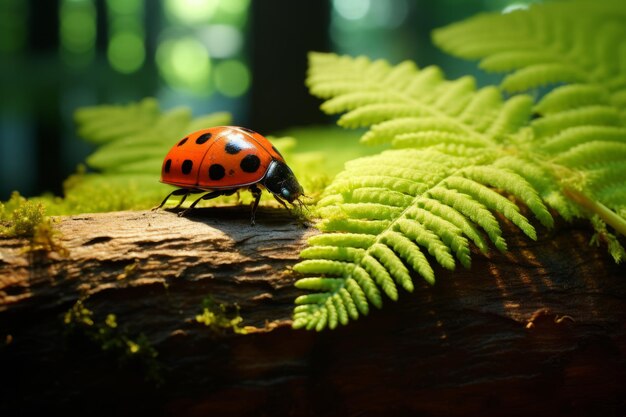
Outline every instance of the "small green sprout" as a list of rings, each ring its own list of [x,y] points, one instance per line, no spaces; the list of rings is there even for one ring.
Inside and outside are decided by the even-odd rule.
[[[230,309],[224,304],[215,302],[211,297],[208,297],[203,300],[203,309],[202,313],[195,316],[196,322],[203,324],[215,332],[220,333],[231,328],[233,333],[238,334],[247,334],[247,329],[240,327],[243,319],[239,313],[239,308],[236,304],[234,313],[227,311]]]

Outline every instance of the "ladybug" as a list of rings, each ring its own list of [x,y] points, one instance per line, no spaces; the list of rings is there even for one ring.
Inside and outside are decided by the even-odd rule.
[[[248,128],[232,126],[218,126],[193,132],[177,142],[164,158],[161,173],[161,182],[179,187],[168,195],[156,209],[161,208],[172,195],[183,195],[182,199],[174,209],[178,208],[190,194],[207,192],[178,215],[183,216],[200,201],[233,194],[241,189],[248,188],[254,197],[251,207],[251,224],[255,225],[255,214],[262,192],[261,188],[265,188],[287,209],[286,201],[293,205],[295,200],[301,205],[300,197],[303,196],[303,189],[280,153],[265,137]]]

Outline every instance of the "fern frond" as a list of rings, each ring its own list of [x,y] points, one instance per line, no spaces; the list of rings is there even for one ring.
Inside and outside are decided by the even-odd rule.
[[[334,95],[322,108],[328,111],[347,111],[354,125],[368,124],[380,120],[363,138],[363,142],[378,143],[391,142],[393,147],[410,149],[389,151],[349,162],[344,172],[338,175],[319,203],[318,214],[322,216],[320,229],[331,234],[311,240],[312,246],[302,252],[303,261],[294,268],[300,273],[342,279],[360,287],[367,300],[378,307],[382,301],[378,288],[394,301],[398,296],[397,285],[412,291],[411,268],[431,284],[435,278],[426,253],[444,268],[455,269],[457,259],[465,267],[471,266],[470,241],[486,252],[487,243],[478,230],[482,230],[501,251],[506,248],[498,222],[490,210],[498,211],[529,235],[535,237],[534,229],[513,203],[487,186],[497,186],[517,197],[549,226],[551,218],[537,194],[522,176],[491,165],[497,155],[498,144],[509,130],[516,130],[530,115],[532,100],[519,96],[505,103],[492,87],[476,93],[474,80],[466,77],[451,83],[443,80],[437,71],[430,69],[427,74],[430,84],[425,84],[417,67],[404,64],[399,69],[361,58],[351,60],[336,56],[333,74],[325,73],[332,56],[312,54],[308,83],[313,93],[328,97]],[[299,304],[316,304],[314,309],[300,309],[294,327],[318,328],[337,325],[345,294],[335,297],[343,287],[330,287],[328,283],[317,289],[327,295],[321,298],[299,299]],[[389,118],[388,106],[393,106],[402,117]],[[383,113],[380,118],[374,114],[379,110]],[[304,280],[307,289],[313,284]],[[467,168],[476,164],[484,168]]]
[[[208,125],[219,125],[230,124],[231,119],[229,113],[218,113],[192,118],[191,110],[187,108],[178,108],[167,111],[161,111],[156,100],[149,98],[136,103],[124,105],[103,105],[81,108],[75,112],[75,119],[79,136],[86,141],[96,144],[97,148],[86,160],[88,167],[99,172],[84,173],[80,171],[65,182],[64,187],[65,198],[48,202],[51,211],[63,214],[148,208],[154,205],[167,191],[167,186],[159,183],[155,177],[160,171],[164,155],[172,145],[172,141],[181,137],[186,133]]]
[[[312,93],[328,100],[321,108],[331,112],[345,112],[338,122],[346,126],[371,126],[361,139],[366,144],[388,144],[393,149],[351,161],[326,190],[317,207],[322,235],[312,238],[295,270],[310,278],[302,278],[301,288],[319,292],[317,297],[298,298],[293,327],[313,329],[333,328],[368,312],[367,304],[381,307],[383,294],[394,301],[399,297],[398,286],[411,292],[415,274],[432,284],[435,278],[432,263],[453,271],[459,263],[466,268],[471,266],[471,244],[486,253],[490,243],[501,252],[507,249],[500,222],[508,221],[531,239],[537,239],[537,229],[524,213],[529,212],[543,227],[550,228],[555,224],[549,207],[566,219],[598,216],[594,226],[617,260],[623,248],[607,227],[626,231],[626,222],[615,213],[626,213],[626,135],[620,110],[612,105],[610,94],[601,87],[584,84],[560,87],[536,106],[530,96],[518,95],[504,101],[497,89],[490,87],[477,90],[470,77],[447,82],[436,68],[419,69],[404,62],[395,68],[384,62],[311,53],[308,83]],[[541,50],[493,57],[486,65],[492,68],[504,68],[512,59],[521,83],[528,83],[523,70],[543,72],[548,79],[561,61],[546,65],[547,55]],[[468,51],[460,44],[455,47],[478,55],[496,52],[505,38],[493,39],[488,47]],[[598,198],[594,203],[583,193],[574,193],[572,186]],[[533,110],[544,117],[531,119]],[[521,40],[516,46],[533,46]],[[525,25],[523,17],[514,24]],[[564,75],[562,67],[553,74]]]
[[[162,113],[154,99],[145,99],[139,103],[122,106],[98,106],[79,109],[75,114],[75,118],[79,133],[84,139],[102,145],[87,158],[87,165],[107,173],[119,172],[152,173],[159,172],[163,157],[171,146],[173,138],[179,137],[201,125],[204,127],[209,126],[230,124],[231,116],[227,113],[217,113],[193,119],[189,108],[177,108]]]
[[[448,53],[467,59],[481,59],[479,66],[488,71],[507,73],[502,82],[502,88],[510,92],[521,92],[547,85],[578,83],[579,87],[564,86],[556,89],[537,106],[540,113],[554,105],[555,96],[564,95],[558,98],[559,105],[569,103],[565,108],[574,108],[577,101],[582,105],[598,104],[597,99],[602,98],[623,109],[626,105],[624,92],[626,88],[626,67],[621,59],[615,59],[616,52],[626,48],[626,3],[617,1],[603,1],[577,0],[575,1],[534,4],[528,9],[505,14],[499,13],[482,14],[434,31],[433,36],[434,42]],[[584,91],[587,87],[597,91]]]
[[[158,104],[155,99],[145,99],[138,103],[125,106],[115,106],[111,105],[83,108],[75,112],[75,119],[78,125],[78,133],[82,138],[95,143],[104,143],[132,135],[139,134],[153,125],[160,115]]]

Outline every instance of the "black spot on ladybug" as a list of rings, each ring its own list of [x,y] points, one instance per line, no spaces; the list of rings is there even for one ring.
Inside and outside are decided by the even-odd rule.
[[[182,173],[186,175],[188,175],[191,171],[193,167],[193,163],[191,160],[187,159],[188,160],[184,160],[182,164]]]
[[[260,160],[256,155],[252,154],[248,154],[241,160],[240,165],[241,169],[246,172],[251,173],[256,172],[258,169],[260,165]]]
[[[222,165],[218,164],[212,164],[209,169],[209,175],[210,179],[215,181],[220,180],[225,176],[225,169]]]
[[[225,147],[225,151],[229,154],[233,155],[239,153],[242,149],[242,147],[240,143],[235,139],[230,139],[232,140],[229,140]]]
[[[272,145],[272,149],[280,156],[283,157],[282,155],[275,146]]]
[[[212,134],[210,133],[206,133],[201,135],[196,139],[196,144],[203,144],[209,140],[210,138],[211,140]]]
[[[252,134],[256,134],[256,132],[248,128],[244,127],[240,127],[240,129],[247,132]]]
[[[186,137],[180,141],[177,145],[178,146],[182,146],[188,139],[188,137]]]
[[[167,159],[164,165],[164,167],[163,169],[165,173],[169,173],[170,172],[171,164],[172,160],[171,159]]]

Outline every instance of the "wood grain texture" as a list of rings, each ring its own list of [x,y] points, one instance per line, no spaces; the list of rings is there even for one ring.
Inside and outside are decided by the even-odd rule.
[[[0,239],[0,368],[6,382],[0,392],[0,416],[63,412],[67,414],[204,416],[209,415],[359,415],[492,416],[505,415],[622,416],[626,411],[626,268],[613,263],[603,248],[589,246],[590,230],[583,224],[560,224],[552,231],[540,230],[536,243],[521,237],[505,224],[509,253],[474,254],[472,268],[452,272],[436,269],[437,285],[430,287],[417,278],[414,293],[401,292],[398,303],[385,300],[385,308],[337,330],[320,333],[293,330],[289,327],[294,298],[301,293],[291,285],[297,277],[288,270],[314,229],[299,223],[282,209],[260,209],[255,227],[250,227],[247,208],[209,208],[196,210],[191,218],[180,218],[170,212],[124,212],[63,217],[55,221],[69,255],[23,253],[23,240]],[[116,314],[119,332],[134,338],[142,333],[157,352],[159,383],[146,378],[146,365],[102,348],[95,340],[69,332],[62,318],[80,297],[98,324],[109,314]],[[213,330],[194,320],[207,297],[230,308],[237,304],[249,335]]]

